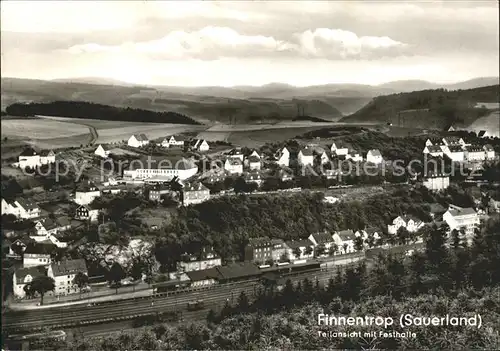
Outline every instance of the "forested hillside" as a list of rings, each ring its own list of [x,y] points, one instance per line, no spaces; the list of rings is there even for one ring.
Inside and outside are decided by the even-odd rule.
[[[147,110],[128,108],[122,108],[111,106],[79,101],[56,101],[48,103],[14,103],[6,108],[6,114],[16,116],[27,116],[42,115],[63,117],[93,119],[101,120],[147,122],[160,123],[187,124],[201,124],[189,117],[175,112],[156,112]]]
[[[474,89],[450,91],[443,89],[416,91],[409,93],[394,94],[376,97],[367,105],[355,113],[342,119],[345,122],[364,122],[368,121],[397,123],[401,123],[403,127],[441,128],[454,123],[462,125],[468,125],[488,113],[487,109],[474,107],[479,102],[500,102],[500,85],[493,85]]]

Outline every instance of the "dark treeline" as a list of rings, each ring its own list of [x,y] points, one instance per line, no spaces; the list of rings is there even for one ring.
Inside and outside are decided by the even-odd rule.
[[[155,349],[479,349],[498,349],[499,341],[496,331],[500,328],[500,304],[498,299],[500,276],[500,221],[489,221],[483,231],[477,233],[470,247],[459,239],[446,246],[446,227],[434,227],[425,240],[425,249],[410,256],[380,256],[370,263],[362,263],[336,270],[325,285],[314,279],[305,279],[294,284],[289,279],[279,291],[273,283],[259,286],[254,293],[235,296],[218,309],[209,311],[206,325],[201,323],[183,323],[178,326],[160,325],[100,339],[77,337],[72,341],[51,347],[84,350]],[[472,316],[480,313],[483,327],[463,326],[413,326],[404,330],[399,326],[398,319],[401,314],[410,314],[417,317],[426,316]],[[376,326],[358,326],[354,329],[346,326],[326,327],[317,325],[319,312],[337,316],[373,316],[392,317],[395,321],[388,331]],[[415,338],[396,337],[392,338],[366,337],[362,334],[369,331],[402,332],[409,331],[416,334]],[[318,336],[319,331],[349,332],[354,330],[362,332],[360,337],[355,335],[332,338]]]
[[[156,112],[147,110],[128,108],[122,108],[111,106],[79,101],[55,101],[48,103],[28,103],[30,104],[16,103],[11,105],[6,108],[7,114],[17,116],[24,116],[43,115],[76,118],[80,118],[117,121],[136,121],[159,123],[190,124],[195,125],[201,124],[189,117],[175,112]]]

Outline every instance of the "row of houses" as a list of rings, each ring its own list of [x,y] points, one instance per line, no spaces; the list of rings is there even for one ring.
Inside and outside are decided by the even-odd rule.
[[[453,137],[446,137],[448,138],[436,139],[427,139],[423,151],[424,155],[429,155],[435,157],[443,157],[445,155],[455,162],[481,162],[495,159],[495,152],[492,146],[488,144],[482,146],[466,143],[463,138]]]
[[[51,150],[43,150],[39,153],[32,148],[26,148],[21,153],[18,158],[18,166],[21,168],[36,168],[53,163],[55,163],[55,153]]]
[[[209,145],[207,141],[202,139],[195,139],[187,140],[182,136],[176,136],[172,135],[164,138],[158,145],[165,148],[176,147],[182,148],[186,146],[190,148],[189,149],[198,151],[203,152],[209,151]],[[150,142],[149,138],[143,133],[135,134],[130,137],[127,142],[128,146],[136,148],[145,146],[149,144]]]

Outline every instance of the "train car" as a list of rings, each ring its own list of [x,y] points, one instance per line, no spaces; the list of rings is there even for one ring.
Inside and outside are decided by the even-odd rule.
[[[164,282],[156,283],[152,285],[154,294],[158,294],[170,292],[186,288],[190,286],[190,282],[186,281],[172,280],[173,281],[168,281]]]
[[[202,300],[198,300],[196,301],[188,302],[187,305],[187,309],[190,311],[194,311],[198,310],[203,309],[204,305],[204,301]]]

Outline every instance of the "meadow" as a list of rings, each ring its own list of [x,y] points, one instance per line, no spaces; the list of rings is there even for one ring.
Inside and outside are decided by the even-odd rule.
[[[37,139],[48,139],[66,137],[90,133],[88,127],[82,125],[51,120],[43,119],[9,119],[3,120],[2,118],[1,125],[2,129],[1,133],[2,137],[6,136],[10,136],[22,138]]]

